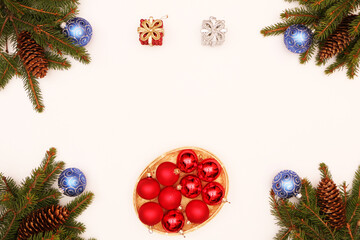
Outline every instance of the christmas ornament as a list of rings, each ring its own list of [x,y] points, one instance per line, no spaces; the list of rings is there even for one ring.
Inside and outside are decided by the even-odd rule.
[[[139,39],[141,44],[144,45],[157,46],[161,46],[163,43],[164,32],[164,28],[162,19],[168,17],[166,16],[161,19],[153,19],[155,18],[151,17],[148,19],[141,19],[140,22],[140,27],[138,27]]]
[[[81,47],[86,46],[90,41],[92,36],[93,30],[92,32],[92,27],[88,21],[86,19],[78,17],[76,17],[69,20],[64,24],[62,24],[63,30],[62,30],[64,35],[71,40],[73,44]]]
[[[203,45],[207,45],[212,46],[221,45],[224,43],[225,39],[225,32],[226,34],[227,30],[225,27],[225,21],[223,20],[218,20],[214,17],[210,17],[209,20],[204,20],[202,24],[202,28],[201,32],[202,40]]]
[[[189,149],[184,149],[186,150],[181,151],[178,156],[177,159],[177,166],[182,172],[189,173],[195,170],[197,167],[198,162],[198,158],[196,154],[193,150]]]
[[[70,214],[69,210],[64,207],[57,205],[54,205],[42,208],[33,212],[22,221],[18,230],[18,240],[27,240],[33,235],[43,232],[52,231],[57,230],[60,226],[64,224],[68,218]]]
[[[82,235],[85,231],[85,225],[76,219],[80,216],[91,203],[94,197],[93,193],[89,192],[83,193],[80,197],[72,198],[65,206],[59,205],[62,195],[58,188],[54,188],[54,183],[65,166],[65,162],[56,161],[56,148],[51,148],[46,153],[40,165],[31,171],[31,174],[27,177],[19,184],[12,178],[4,175],[0,172],[0,239],[5,240],[14,240],[47,239],[60,240],[69,238],[74,239],[83,239]],[[0,14],[1,12],[1,3],[0,5]]]
[[[164,208],[165,209],[169,210],[178,208],[180,205],[182,197],[180,191],[176,190],[174,187],[168,186],[161,190],[158,199],[160,206]]]
[[[216,216],[226,202],[226,198],[228,191],[228,178],[226,170],[221,161],[213,154],[201,148],[189,147],[176,149],[161,155],[148,165],[140,175],[135,186],[133,195],[134,201],[134,207],[139,216],[140,221],[144,222],[140,217],[144,217],[139,211],[143,205],[152,202],[158,204],[164,215],[165,220],[155,224],[144,221],[149,228],[150,232],[166,233],[168,235],[182,235],[199,228],[204,225]],[[207,159],[212,159],[210,167],[212,170],[219,169],[222,171],[212,171],[219,174],[210,186],[208,182],[201,180],[197,175],[197,168],[188,173],[189,166],[195,165],[194,159],[198,159],[202,163],[208,163]],[[144,180],[149,178],[159,182],[161,191],[159,195],[151,200],[141,197],[137,187],[142,185]],[[167,218],[167,214],[174,210],[181,213],[184,219],[185,214],[189,214],[191,221],[187,217],[187,223],[182,226],[180,224],[186,220],[178,222],[177,217]],[[206,212],[204,206],[197,202],[190,204],[192,200],[200,201],[208,208],[208,215],[205,220]],[[201,201],[203,199],[202,188],[208,185],[209,185],[204,195],[208,202]],[[184,164],[186,171],[180,171],[181,166],[179,162],[186,162],[191,164]],[[209,176],[209,171],[205,171],[205,175]],[[210,206],[206,203],[216,204]],[[161,214],[153,214],[157,217]],[[187,159],[191,161],[184,161]]]
[[[352,2],[326,1],[298,1],[301,7],[297,6],[293,8],[284,10],[281,14],[282,21],[264,28],[260,32],[265,36],[274,36],[285,32],[285,43],[291,51],[301,53],[299,57],[300,63],[308,63],[314,55],[316,58],[316,64],[320,66],[327,63],[330,58],[335,57],[326,68],[325,73],[330,74],[338,70],[346,69],[348,78],[351,79],[358,75],[360,64],[360,56],[359,52],[360,40],[359,36],[360,22],[360,18]],[[302,36],[295,40],[291,35]],[[355,6],[360,3],[356,0]],[[300,40],[300,45],[295,44]],[[293,1],[284,0],[288,2],[297,2]],[[301,26],[300,30],[297,26]]]
[[[170,162],[165,162],[161,164],[160,164],[157,169],[156,172],[156,177],[160,184],[161,184],[165,186],[170,186],[174,184],[178,181],[179,177],[179,172],[176,165],[174,163]]]
[[[319,61],[322,62],[327,59],[332,57],[341,52],[349,45],[353,38],[350,34],[349,31],[351,27],[350,25],[353,20],[358,16],[356,15],[350,15],[343,19],[343,20],[334,33],[330,35],[324,43],[320,48],[319,57]]]
[[[18,35],[17,43],[18,53],[26,69],[34,76],[38,78],[42,78],[46,76],[48,69],[48,61],[45,56],[44,49],[31,38],[31,34],[27,31],[23,31]]]
[[[160,186],[158,182],[154,179],[150,177],[148,177],[139,181],[138,185],[137,186],[137,192],[139,196],[145,199],[150,200],[155,198],[159,195],[160,191]]]
[[[357,169],[351,185],[344,182],[338,189],[327,166],[321,162],[319,169],[321,173],[321,180],[319,184],[312,185],[306,178],[302,179],[301,193],[303,197],[295,201],[291,201],[276,197],[273,190],[270,191],[271,214],[276,217],[276,224],[280,227],[279,231],[276,235],[275,239],[314,239],[350,240],[354,240],[359,237],[360,201],[360,165]]]
[[[158,204],[154,202],[148,202],[144,204],[138,209],[139,218],[143,223],[149,226],[152,226],[160,222],[163,216],[163,211],[159,204]]]
[[[62,190],[64,195],[72,197],[77,196],[78,196],[85,190],[86,186],[86,178],[82,171],[76,168],[68,168],[63,171],[60,175],[58,181],[58,185],[61,190]]]
[[[208,207],[203,201],[199,200],[193,200],[187,204],[186,209],[187,210],[185,210],[187,218],[190,222],[195,223],[202,223],[208,219],[209,215],[209,209]]]
[[[210,182],[203,188],[202,193],[202,198],[205,203],[209,205],[216,205],[222,203],[223,200],[225,195],[225,191],[224,187],[220,184],[216,182]]]
[[[209,182],[213,181],[218,178],[221,172],[221,167],[219,163],[214,159],[206,159],[199,163],[198,168],[198,176],[201,180]]]
[[[303,25],[299,24],[295,24],[288,27],[284,34],[284,42],[288,50],[294,53],[303,53],[307,51],[310,47],[312,42],[312,33],[310,29]]]
[[[184,215],[178,210],[169,210],[164,216],[162,220],[162,225],[164,229],[169,232],[178,232],[183,228],[185,221]]]
[[[298,197],[299,199],[301,196],[300,192],[301,186],[301,180],[299,176],[294,172],[290,170],[284,170],[279,173],[274,177],[272,185],[273,190],[276,195],[281,198],[286,199],[290,198],[294,196]]]
[[[194,198],[201,194],[202,188],[202,184],[200,179],[194,175],[187,175],[181,179],[180,184],[178,187],[183,195],[186,197],[190,198]]]
[[[325,217],[326,221],[330,224],[332,228],[337,229],[341,229],[346,223],[346,217],[345,206],[341,196],[339,190],[334,182],[328,177],[330,176],[325,176],[320,182],[317,189],[318,204],[322,213]]]

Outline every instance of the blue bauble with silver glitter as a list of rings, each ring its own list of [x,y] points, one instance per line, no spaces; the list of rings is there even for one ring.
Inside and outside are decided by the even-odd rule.
[[[76,168],[68,168],[63,171],[60,175],[58,179],[58,185],[61,190],[62,190],[63,194],[67,196],[74,197],[79,195],[85,190],[86,186],[86,178],[82,171]]]
[[[286,199],[296,196],[297,198],[301,197],[300,191],[301,187],[301,180],[299,176],[294,172],[290,170],[284,170],[277,174],[273,180],[272,184],[272,188],[274,192],[277,196],[281,198]]]
[[[86,45],[90,42],[92,35],[92,28],[90,24],[87,20],[84,19],[79,17],[76,17],[69,20],[64,24],[62,25],[63,29],[63,32],[65,35],[67,37],[72,41],[74,45],[80,46],[82,47]]]
[[[289,50],[294,53],[298,53],[300,54],[306,52],[310,47],[312,42],[313,36],[313,35],[310,29],[303,25],[299,24],[295,24],[288,27],[284,34],[284,41],[287,48]]]

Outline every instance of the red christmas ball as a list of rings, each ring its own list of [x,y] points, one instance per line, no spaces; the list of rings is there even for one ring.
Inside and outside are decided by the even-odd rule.
[[[170,186],[176,183],[179,177],[179,175],[176,171],[177,167],[174,163],[168,162],[164,162],[158,166],[156,172],[156,177],[160,184],[164,185],[165,186]]]
[[[175,209],[179,207],[180,206],[182,197],[180,191],[179,191],[173,187],[169,186],[167,187],[165,187],[160,193],[158,199],[160,206],[168,210]]]
[[[216,205],[221,203],[223,199],[225,194],[225,190],[223,186],[220,184],[216,182],[212,182],[210,183],[209,183],[203,188],[202,193],[202,197],[204,202],[209,205]]]
[[[156,198],[159,195],[160,191],[160,186],[158,182],[154,179],[150,177],[146,177],[148,178],[141,179],[138,183],[137,188],[137,192],[139,196],[143,198],[148,200]]]
[[[145,224],[150,226],[154,226],[156,224],[160,222],[163,216],[163,211],[160,205],[154,202],[147,202],[140,207],[138,211],[139,219]]]
[[[181,189],[181,193],[186,197],[190,198],[194,198],[198,196],[201,192],[202,188],[202,184],[200,179],[194,175],[188,175],[184,177],[183,177],[180,182]]]
[[[204,160],[198,164],[198,177],[202,180],[204,181],[211,182],[218,178],[221,172],[221,167],[219,163],[214,159],[208,159]]]
[[[197,166],[198,162],[198,158],[196,154],[193,150],[189,149],[185,149],[180,152],[177,158],[177,166],[182,172],[189,173],[195,170]]]
[[[199,200],[193,200],[187,204],[185,212],[187,217],[190,222],[199,224],[204,222],[205,221],[209,218],[209,209],[208,207],[203,201]]]
[[[184,215],[178,210],[171,210],[165,214],[162,220],[162,225],[165,230],[169,232],[178,232],[183,228],[185,221]]]

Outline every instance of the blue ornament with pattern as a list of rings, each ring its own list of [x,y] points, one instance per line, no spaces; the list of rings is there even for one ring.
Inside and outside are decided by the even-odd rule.
[[[299,176],[293,171],[289,170],[284,170],[277,174],[273,180],[272,184],[272,188],[275,194],[279,197],[285,199],[287,199],[295,196],[299,198],[301,197],[300,191],[301,187],[301,180]]]
[[[90,42],[92,35],[92,27],[88,21],[83,18],[77,17],[76,17],[69,20],[62,26],[63,28],[63,32],[67,38],[68,38],[72,41],[74,45],[80,46],[82,47],[86,45]]]
[[[288,50],[289,50],[294,53],[298,53],[300,54],[306,52],[310,47],[312,43],[313,35],[310,29],[303,25],[299,24],[295,24],[288,27],[284,34],[284,42]]]
[[[86,186],[86,178],[82,171],[76,168],[68,168],[63,171],[60,175],[58,179],[58,185],[59,187],[62,191],[64,195],[72,197],[78,196],[85,190]]]

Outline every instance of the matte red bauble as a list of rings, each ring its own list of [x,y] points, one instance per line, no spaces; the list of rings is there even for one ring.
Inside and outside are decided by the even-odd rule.
[[[200,179],[194,175],[188,175],[184,177],[183,177],[180,182],[181,189],[181,193],[186,197],[190,198],[194,198],[198,196],[201,192],[202,188],[202,184]]]
[[[169,186],[167,187],[165,187],[160,193],[158,199],[160,206],[168,210],[175,209],[179,207],[180,206],[182,197],[180,191],[179,191],[173,187]]]
[[[159,195],[160,191],[160,186],[158,182],[154,179],[150,177],[146,177],[148,178],[141,179],[138,184],[137,187],[137,192],[139,195],[141,197],[145,199],[150,200],[155,198]]]
[[[216,182],[212,182],[210,183],[209,183],[203,188],[202,193],[202,197],[204,202],[209,205],[216,205],[221,203],[225,194],[225,191],[222,185]]]
[[[190,222],[199,224],[204,222],[205,221],[209,218],[209,209],[208,207],[203,201],[199,200],[193,200],[187,204],[185,212],[187,217]]]
[[[206,159],[199,163],[198,168],[198,176],[201,180],[209,182],[211,182],[218,178],[221,172],[221,167],[219,163],[214,159]]]
[[[147,225],[152,226],[160,222],[163,216],[163,211],[160,205],[154,202],[147,202],[140,207],[138,211],[139,218],[143,223]]]
[[[164,185],[165,186],[170,186],[176,183],[179,177],[179,175],[176,171],[177,167],[174,163],[168,162],[164,162],[158,166],[156,172],[156,177],[160,184]]]
[[[198,160],[198,158],[196,154],[193,150],[189,149],[185,149],[180,152],[177,158],[177,165],[178,167],[182,172],[189,173],[193,171],[197,168]]]
[[[162,225],[165,230],[169,232],[178,232],[183,228],[185,221],[184,215],[178,210],[171,210],[165,214],[162,220]]]

